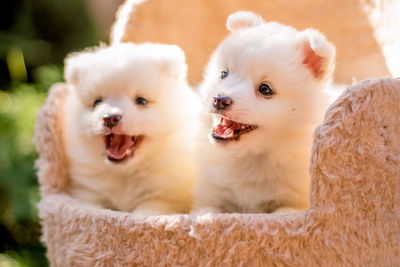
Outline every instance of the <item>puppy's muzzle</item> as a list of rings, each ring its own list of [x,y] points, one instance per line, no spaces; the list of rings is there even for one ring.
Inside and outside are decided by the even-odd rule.
[[[115,126],[116,126],[121,119],[122,118],[121,115],[115,114],[108,114],[103,117],[104,126],[111,128]]]
[[[228,108],[232,103],[233,102],[231,98],[224,96],[218,95],[213,98],[213,106],[214,106],[216,110],[224,110]]]

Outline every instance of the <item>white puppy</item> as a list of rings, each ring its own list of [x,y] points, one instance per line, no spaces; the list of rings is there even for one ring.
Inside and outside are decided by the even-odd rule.
[[[65,80],[71,85],[65,108],[65,138],[70,167],[70,180],[69,193],[74,197],[93,204],[112,209],[143,214],[162,214],[186,212],[190,209],[195,171],[194,164],[190,157],[192,119],[193,103],[193,95],[186,81],[187,68],[183,51],[179,47],[170,45],[121,43],[71,55],[66,60]]]
[[[199,148],[201,175],[195,189],[195,205],[193,213],[216,212],[240,212],[253,213],[298,210],[306,209],[309,205],[309,165],[313,130],[320,122],[329,102],[327,91],[334,67],[335,48],[316,30],[310,29],[300,32],[291,27],[274,22],[266,23],[258,16],[250,12],[241,11],[229,16],[226,26],[231,33],[219,46],[213,54],[206,70],[204,81],[200,86],[200,94],[208,114],[204,120],[203,131],[200,135],[204,137]],[[206,140],[206,135],[211,141]]]

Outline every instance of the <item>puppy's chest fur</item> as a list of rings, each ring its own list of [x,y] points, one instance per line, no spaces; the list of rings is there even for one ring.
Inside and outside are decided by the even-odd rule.
[[[225,212],[244,212],[248,213],[271,212],[282,206],[294,203],[301,203],[302,206],[309,200],[304,200],[304,195],[308,196],[307,192],[308,184],[308,171],[306,162],[295,161],[294,156],[289,154],[283,155],[264,154],[256,156],[244,156],[230,161],[226,161],[216,169],[214,173],[209,175],[215,178],[214,182],[220,193],[220,200],[219,207]]]
[[[138,169],[132,170],[128,173],[122,173],[113,171],[107,168],[82,168],[79,163],[71,168],[71,177],[70,194],[89,203],[94,203],[107,208],[124,211],[131,211],[140,203],[151,197],[160,193],[157,186],[155,184],[157,181],[155,173],[149,173],[149,169]]]

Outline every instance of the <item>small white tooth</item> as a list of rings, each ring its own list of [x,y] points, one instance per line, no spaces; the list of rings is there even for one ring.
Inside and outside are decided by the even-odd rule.
[[[227,120],[222,118],[221,116],[222,124],[222,126],[227,126]]]
[[[212,124],[213,128],[219,127],[217,126],[219,125],[222,118],[221,117],[213,116],[213,120]]]
[[[113,143],[113,139],[114,141],[113,135],[110,135],[110,141],[109,139],[111,146]]]

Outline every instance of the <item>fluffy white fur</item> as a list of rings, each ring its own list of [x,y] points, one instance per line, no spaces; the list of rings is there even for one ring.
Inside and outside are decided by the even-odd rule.
[[[112,209],[143,214],[162,214],[186,212],[190,209],[195,171],[194,164],[190,157],[193,139],[192,128],[194,105],[194,97],[186,81],[187,68],[183,51],[177,46],[150,44],[119,43],[108,47],[103,47],[71,55],[66,60],[65,79],[71,85],[65,108],[65,139],[70,168],[70,178],[69,193],[74,197],[93,204]],[[137,146],[132,155],[119,162],[110,161],[107,157],[104,136],[111,133],[131,136],[143,136],[142,140]],[[104,125],[103,117],[108,114],[119,114],[122,118],[112,130]],[[138,96],[148,100],[148,105],[139,105],[135,102]],[[94,106],[95,99],[102,99],[101,103]]]
[[[232,33],[221,43],[213,54],[206,70],[204,81],[199,88],[205,111],[200,135],[199,158],[201,172],[199,181],[195,188],[195,205],[193,213],[216,212],[243,212],[248,213],[271,212],[282,212],[306,209],[309,205],[309,166],[313,128],[322,121],[323,115],[330,101],[329,86],[334,66],[335,48],[316,30],[310,29],[300,32],[291,27],[274,22],[264,23],[261,17],[249,12],[242,11],[230,15],[227,21],[227,27]],[[226,141],[217,141],[211,135],[212,123],[217,124],[221,116],[233,121],[257,126],[256,129],[240,136],[238,140]],[[218,95],[230,97],[233,102],[229,108],[219,112],[212,106],[213,98]],[[257,90],[261,84],[269,84],[276,93],[270,97],[264,96]],[[221,71],[225,71],[229,74],[224,79],[220,79]]]

